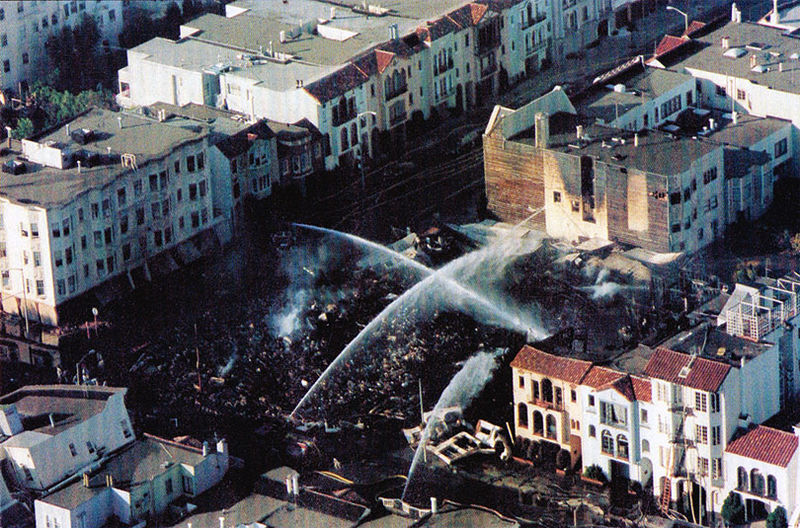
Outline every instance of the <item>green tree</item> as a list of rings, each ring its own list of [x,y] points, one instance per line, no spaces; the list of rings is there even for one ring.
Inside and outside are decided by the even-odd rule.
[[[160,29],[159,33],[161,37],[172,39],[179,39],[180,27],[184,20],[180,9],[173,0],[167,8],[164,16],[160,21]]]
[[[156,37],[156,25],[153,21],[144,11],[138,10],[131,10],[130,15],[126,15],[123,29],[120,34],[118,39],[121,47],[129,49],[137,46]]]
[[[102,61],[97,48],[100,37],[100,32],[93,17],[84,15],[80,22],[73,28],[65,25],[61,31],[53,35],[46,41],[45,45],[52,67],[60,70],[56,86],[61,89],[79,90],[93,87],[103,79]]]
[[[739,494],[731,491],[728,495],[723,503],[721,511],[721,515],[727,527],[733,524],[741,524],[744,520],[744,507]]]
[[[779,506],[769,514],[766,520],[766,528],[788,528],[787,511],[781,506]]]
[[[19,139],[26,138],[30,136],[34,133],[35,129],[34,124],[32,120],[28,118],[21,118],[17,121],[17,125],[12,131],[12,135],[15,139]]]

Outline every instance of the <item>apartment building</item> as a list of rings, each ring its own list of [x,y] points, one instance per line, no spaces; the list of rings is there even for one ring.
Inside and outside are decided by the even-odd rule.
[[[181,126],[137,116],[92,109],[60,128],[12,145],[12,150],[2,158],[7,173],[0,195],[0,268],[4,310],[45,324],[58,325],[59,311],[71,300],[92,290],[101,298],[105,287],[113,289],[121,283],[131,285],[149,279],[151,272],[164,273],[178,268],[178,263],[196,258],[205,236],[225,238],[231,229],[215,228],[226,223],[226,215],[215,209],[208,156],[209,138],[208,128],[197,124]]]
[[[137,441],[105,463],[91,474],[85,473],[83,478],[38,499],[34,503],[36,527],[97,528],[104,526],[113,518],[127,525],[135,525],[140,521],[164,514],[171,505],[182,498],[194,498],[217,484],[228,470],[229,458],[226,440],[219,441],[214,452],[207,443],[200,449],[146,434],[143,439]]]
[[[193,103],[219,107],[284,123],[310,122],[325,138],[326,167],[334,166],[391,151],[406,138],[406,123],[413,118],[428,117],[432,109],[461,109],[489,102],[498,91],[541,67],[549,52],[550,28],[546,4],[529,0],[488,1],[402,2],[387,8],[355,4],[349,9],[311,0],[292,2],[240,0],[226,6],[226,16],[207,14],[183,25],[179,41],[156,39],[128,51],[128,66],[119,71],[120,105],[131,107],[163,102],[179,105]]]
[[[50,61],[44,44],[50,37],[59,33],[65,26],[72,27],[78,25],[84,16],[93,17],[101,33],[100,46],[115,46],[123,25],[123,0],[80,1],[62,0],[24,1],[0,1],[0,61],[2,68],[0,75],[0,88],[20,93],[25,91],[31,83],[43,74],[50,70]]]
[[[714,111],[697,106],[696,82],[689,76],[672,72],[658,72],[641,67],[641,60],[635,60],[597,79],[594,86],[571,100],[559,88],[516,110],[496,107],[483,134],[486,190],[489,210],[505,221],[518,222],[528,217],[530,209],[544,208],[545,213],[532,221],[550,235],[564,239],[601,238],[660,252],[695,252],[722,234],[730,223],[762,215],[773,201],[773,184],[793,157],[793,125],[785,120]]]
[[[0,398],[2,409],[0,416],[0,455],[8,471],[4,471],[3,476],[12,479],[6,483],[9,487],[40,493],[47,491],[71,476],[79,474],[100,460],[134,441],[133,429],[124,403],[125,389],[89,386],[52,385],[48,386],[27,386]]]

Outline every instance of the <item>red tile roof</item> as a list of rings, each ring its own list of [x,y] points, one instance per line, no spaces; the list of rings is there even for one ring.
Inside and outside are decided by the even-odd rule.
[[[652,355],[645,369],[645,374],[649,377],[663,380],[699,390],[714,392],[718,390],[730,370],[730,366],[724,363],[700,357],[696,357],[692,363],[692,355],[686,354],[659,347]],[[685,367],[689,367],[688,374],[684,377],[680,377],[681,370]]]
[[[700,21],[694,20],[689,25],[687,31],[685,31],[683,35],[686,36],[691,37],[698,32],[704,28],[706,24]]]
[[[659,57],[675,50],[684,45],[691,40],[687,37],[678,37],[666,34],[656,47],[655,57]]]
[[[646,402],[652,402],[652,397],[651,383],[649,380],[632,376],[631,375],[631,379],[636,400]]]
[[[798,437],[791,433],[759,425],[734,440],[727,445],[726,452],[782,467],[787,467],[798,448]]]
[[[605,367],[593,366],[583,379],[581,383],[595,389],[608,385],[621,378],[626,375],[624,373],[610,369]]]
[[[553,355],[534,348],[526,344],[518,353],[511,363],[511,367],[532,372],[576,384],[580,383],[586,373],[591,367],[591,362],[563,357]]]
[[[383,73],[386,69],[391,64],[395,57],[394,53],[389,52],[377,49],[379,50],[375,50],[375,54],[377,61],[377,68],[379,73]]]
[[[306,86],[306,91],[321,103],[326,102],[347,92],[366,82],[368,78],[361,70],[352,63],[348,63],[347,65],[325,77]]]

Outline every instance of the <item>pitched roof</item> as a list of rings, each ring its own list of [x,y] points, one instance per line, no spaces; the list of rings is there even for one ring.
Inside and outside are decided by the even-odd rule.
[[[600,367],[594,366],[586,375],[581,383],[599,391],[610,389],[614,389],[629,401],[651,401],[651,388],[649,380],[632,376],[628,374],[604,367]]]
[[[649,380],[632,376],[631,377],[632,384],[636,400],[641,401],[648,402],[652,401],[652,395],[651,384]]]
[[[482,4],[470,3],[448,13],[447,17],[457,24],[462,28],[477,25],[488,10],[488,6]]]
[[[368,78],[361,70],[351,63],[349,63],[342,68],[306,86],[305,90],[321,103],[326,102],[347,92],[366,82]]]
[[[686,354],[659,347],[652,355],[645,369],[645,374],[650,377],[667,381],[699,390],[714,392],[718,390],[728,373],[731,367],[724,363],[700,357],[696,357]],[[689,369],[685,376],[681,376],[681,372],[685,368]]]
[[[656,47],[654,57],[660,57],[677,49],[686,44],[691,40],[687,37],[678,37],[666,34]]]
[[[611,369],[605,367],[593,366],[586,375],[581,383],[595,389],[603,387],[612,383],[626,375],[624,373]]]
[[[725,452],[738,455],[781,467],[787,467],[798,447],[798,438],[794,434],[760,425],[751,429],[728,444]]]
[[[706,25],[706,24],[702,22],[697,20],[693,20],[689,25],[687,29],[684,33],[683,36],[691,37],[702,30]]]
[[[377,68],[379,73],[383,73],[391,64],[395,56],[395,54],[391,52],[378,49],[375,50],[375,55],[377,63]]]
[[[525,345],[519,352],[511,363],[512,367],[532,372],[576,384],[580,382],[591,367],[591,362],[552,355],[527,345]]]

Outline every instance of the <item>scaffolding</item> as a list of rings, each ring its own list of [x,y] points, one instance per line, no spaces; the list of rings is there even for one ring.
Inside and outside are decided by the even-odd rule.
[[[749,339],[758,342],[780,325],[797,315],[799,311],[800,275],[792,273],[776,281],[775,285],[766,287],[761,291],[745,293],[739,302],[727,309],[726,314],[728,334]]]

